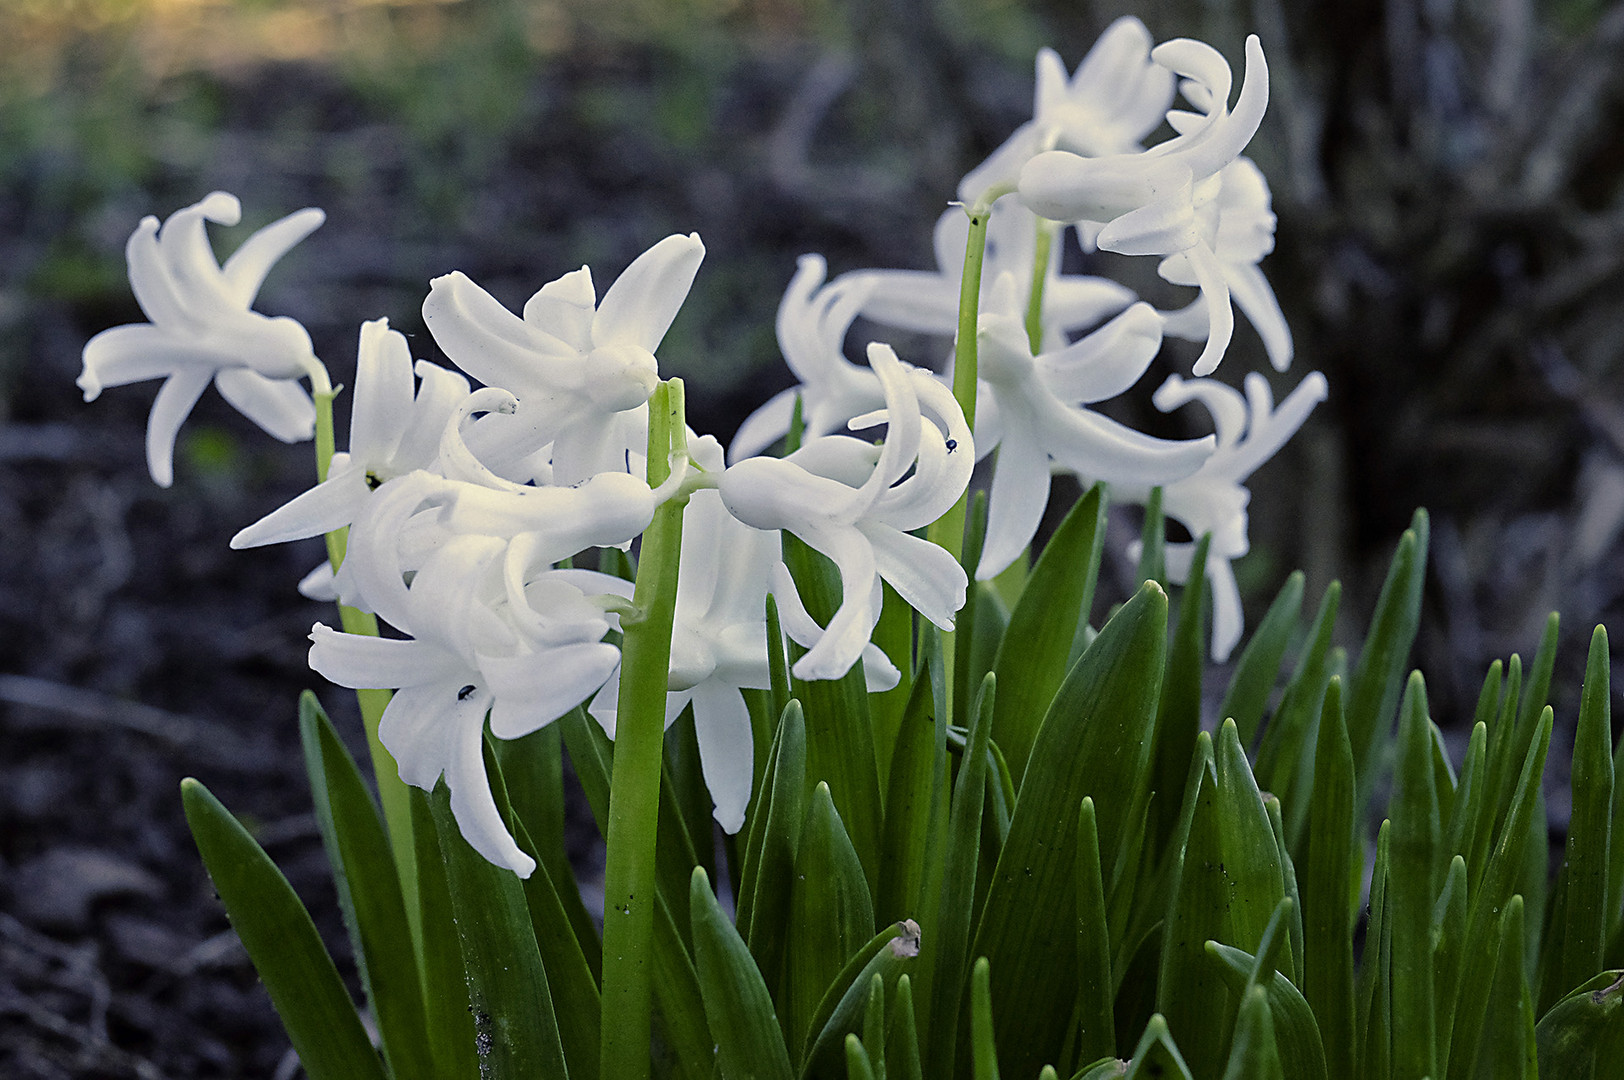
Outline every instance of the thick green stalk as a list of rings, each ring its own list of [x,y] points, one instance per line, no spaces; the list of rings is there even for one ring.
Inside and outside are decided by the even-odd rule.
[[[408,922],[417,955],[422,956],[421,920],[411,808],[406,784],[400,780],[398,764],[377,736],[382,715],[393,694],[384,688],[355,690],[364,727],[371,762],[404,899]],[[317,481],[325,482],[335,450],[333,402],[341,388],[333,388],[325,371],[318,363],[311,373],[316,409],[315,444]],[[378,622],[374,615],[340,604],[339,611],[342,629],[351,634],[379,636]],[[341,528],[325,535],[330,566],[336,573],[347,552],[347,528]]]
[[[991,213],[991,202],[984,201],[968,209],[970,223],[962,275],[957,333],[954,357],[953,392],[968,425],[974,430],[978,373],[977,337],[982,264],[984,259],[987,228]],[[931,540],[958,557],[962,555],[968,496],[967,491],[951,509],[929,528],[928,535]],[[951,656],[951,650],[944,645],[944,655]]]
[[[678,497],[660,507],[642,538],[632,614],[622,615],[622,661],[607,832],[603,957],[601,1074],[604,1080],[642,1080],[649,1076],[652,1020],[653,920],[656,898],[656,847],[665,706],[685,499]],[[656,486],[668,477],[671,453],[685,450],[684,399],[680,379],[660,384],[649,402],[648,482]]]
[[[982,266],[984,260],[987,229],[994,202],[1009,189],[994,188],[967,209],[970,221],[961,285],[953,378],[953,394],[970,428],[974,431],[978,378],[977,339]],[[962,559],[968,500],[968,489],[950,510],[927,528],[928,538],[951,553],[957,559]],[[953,684],[954,647],[950,631],[943,637],[943,653],[950,696]],[[975,567],[968,569],[973,576]]]
[[[1027,311],[1025,317],[1025,326],[1030,347],[1035,356],[1042,350],[1043,322],[1042,318],[1045,288],[1056,229],[1056,224],[1040,217],[1036,223],[1035,250]]]

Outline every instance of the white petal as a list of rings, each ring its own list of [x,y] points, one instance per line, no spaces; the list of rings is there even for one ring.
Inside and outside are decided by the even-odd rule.
[[[1017,422],[1011,426],[999,448],[989,496],[986,534],[981,558],[976,570],[976,580],[988,580],[1004,570],[1025,552],[1039,528],[1050,492],[1051,476],[1048,459],[1035,437],[1035,430],[1031,424]]]
[[[104,388],[167,376],[191,359],[212,365],[213,353],[203,353],[195,357],[176,355],[177,339],[151,324],[129,324],[101,331],[88,342],[83,351],[83,370],[77,381],[86,401],[93,401]]]
[[[1245,399],[1239,391],[1214,379],[1185,379],[1176,373],[1168,378],[1153,396],[1153,402],[1162,412],[1169,412],[1191,401],[1199,401],[1207,410],[1213,421],[1219,448],[1231,452],[1245,436],[1248,422],[1248,412]]]
[[[1051,399],[1038,402],[1037,422],[1041,425],[1040,441],[1045,451],[1060,466],[1088,479],[1135,486],[1167,484],[1195,472],[1211,455],[1216,443],[1211,436],[1196,440],[1172,441],[1153,438],[1088,409],[1065,407]]]
[[[866,690],[870,693],[882,693],[896,687],[900,681],[900,672],[880,647],[870,642],[864,649],[861,660],[864,669]]]
[[[1037,124],[1030,121],[1018,128],[995,150],[960,181],[957,190],[958,200],[973,205],[998,185],[1013,183],[1018,176],[1021,166],[1042,148],[1039,142],[1040,131]],[[1040,73],[1042,57],[1040,53]]]
[[[922,435],[913,474],[891,487],[877,500],[866,517],[905,531],[922,528],[937,520],[953,506],[964,492],[974,468],[975,443],[962,423],[956,438],[951,439],[943,435],[931,420],[920,420]]]
[[[852,518],[862,509],[851,486],[812,473],[790,460],[756,457],[746,459],[731,466],[718,478],[718,492],[729,513],[743,523],[762,530],[795,529],[810,516]]]
[[[753,773],[753,738],[748,709],[738,688],[712,680],[694,688],[692,702],[702,772],[713,801],[715,819],[728,834],[737,833],[742,826],[752,787]]]
[[[1127,287],[1108,279],[1081,275],[1055,275],[1048,281],[1044,295],[1044,321],[1069,331],[1091,326],[1120,311],[1136,299],[1135,293]]]
[[[1226,662],[1242,635],[1243,617],[1239,592],[1230,560],[1219,556],[1208,556],[1206,575],[1211,584],[1213,600],[1213,620],[1211,650],[1212,659],[1218,663]]]
[[[1161,347],[1163,318],[1148,304],[1141,302],[1134,304],[1110,322],[1058,352],[1044,354],[1037,359],[1038,376],[1055,396],[1068,403],[1091,403],[1111,399],[1123,393],[1139,380]]]
[[[1267,106],[1269,94],[1269,72],[1260,42],[1256,35],[1250,35],[1246,42],[1246,73],[1233,112],[1214,123],[1189,140],[1192,145],[1187,149],[1181,149],[1180,154],[1197,177],[1212,176],[1235,159],[1244,149],[1258,129]]]
[[[587,711],[598,723],[610,740],[615,738],[617,726],[619,672],[618,667],[604,683],[592,700]]]
[[[1209,317],[1209,330],[1206,345],[1191,370],[1196,377],[1209,375],[1221,361],[1233,334],[1234,318],[1227,281],[1222,267],[1204,243],[1199,243],[1185,252],[1200,284],[1203,301],[1206,305]]]
[[[459,271],[434,279],[422,309],[426,325],[447,356],[467,373],[488,386],[505,388],[522,397],[529,392],[545,393],[549,387],[573,382],[580,352],[558,338],[524,322]]]
[[[480,669],[496,698],[491,714],[491,729],[494,736],[506,739],[519,738],[557,719],[598,691],[619,666],[620,652],[614,646],[600,642],[583,642],[513,657],[480,657]]]
[[[174,334],[201,331],[201,323],[192,315],[180,294],[159,246],[160,223],[156,217],[148,216],[141,220],[126,243],[126,256],[129,280],[138,304],[154,325],[167,328]]]
[[[1232,72],[1227,62],[1219,51],[1206,43],[1191,39],[1174,39],[1155,47],[1150,54],[1153,61],[1176,75],[1195,80],[1200,84],[1214,108],[1226,109],[1232,84]]]
[[[963,569],[952,555],[937,544],[883,525],[875,524],[863,528],[863,533],[872,545],[873,557],[879,574],[920,614],[945,631],[953,629],[955,615],[964,605],[967,592],[967,579]]]
[[[229,257],[222,268],[225,283],[232,297],[243,307],[250,306],[270,269],[293,247],[323,223],[326,215],[320,208],[307,208],[289,215],[256,231]]]
[[[918,397],[912,380],[890,346],[875,341],[867,347],[870,366],[879,378],[885,391],[887,422],[887,435],[874,471],[859,491],[859,498],[870,505],[885,490],[902,478],[918,455],[918,447],[921,435]]]
[[[1226,276],[1234,301],[1242,310],[1262,338],[1268,358],[1277,372],[1288,369],[1293,357],[1293,345],[1291,332],[1272,289],[1256,264],[1232,264],[1227,265]]]
[[[335,575],[330,562],[323,560],[300,580],[297,585],[297,591],[305,598],[322,602],[333,602],[338,600],[338,592],[335,580]]]
[[[246,309],[247,305],[238,303],[228,290],[217,259],[208,240],[205,222],[211,221],[234,226],[240,219],[240,204],[235,197],[223,192],[213,192],[195,205],[177,212],[166,219],[158,235],[158,247],[176,295],[184,306],[206,312],[217,310]]]
[[[393,476],[431,466],[435,459],[444,429],[456,410],[470,394],[470,386],[466,377],[424,360],[418,360],[414,368],[419,383],[410,418],[394,459],[390,464]]]
[[[371,493],[363,471],[357,467],[331,474],[328,480],[310,489],[236,534],[229,543],[233,549],[242,549],[322,535],[353,523]]]
[[[1248,375],[1246,386],[1251,407],[1252,423],[1246,440],[1234,457],[1234,474],[1237,479],[1244,479],[1275,454],[1303,424],[1316,405],[1326,397],[1329,388],[1323,374],[1314,371],[1305,377],[1277,409],[1270,411],[1266,404],[1267,384],[1260,374],[1253,372]]]
[[[310,636],[309,664],[312,669],[335,684],[355,689],[398,689],[451,682],[474,674],[466,663],[438,645],[413,639],[399,639],[344,633],[317,622],[312,628]]]
[[[493,864],[511,869],[522,878],[527,878],[535,869],[535,862],[519,848],[508,830],[494,801],[484,763],[483,718],[489,695],[475,694],[467,701],[458,702],[451,722],[451,759],[447,762],[445,772],[453,815],[463,836],[474,849]]]
[[[954,274],[951,281],[942,273],[933,271],[898,270],[862,271],[871,283],[871,292],[862,312],[864,317],[887,326],[915,332],[944,334],[951,333],[957,322],[958,304],[958,273]],[[950,214],[963,218],[963,211],[951,209]]]
[[[470,485],[458,485],[444,519],[447,527],[459,532],[505,537],[531,531],[541,533],[546,562],[556,562],[588,547],[610,547],[631,540],[648,527],[656,508],[655,498],[645,481],[625,473],[601,473],[575,487],[526,488],[521,491],[495,491]]]
[[[1182,165],[1174,165],[1149,182],[1155,186],[1155,196],[1143,204],[1111,220],[1096,236],[1099,249],[1127,255],[1164,255],[1186,250],[1202,241],[1201,224],[1194,210],[1191,175]]]
[[[379,740],[394,758],[402,782],[430,791],[444,771],[453,751],[455,708],[459,694],[465,688],[452,684],[431,684],[401,690],[393,695],[380,721]],[[489,703],[489,694],[477,693],[478,703]]]
[[[1033,157],[1022,169],[1019,182],[1019,200],[1037,214],[1051,220],[1069,222],[1088,221],[1107,222],[1144,204],[1154,195],[1150,177],[1163,162],[1147,162],[1138,155],[1116,155],[1105,158],[1087,158],[1065,151],[1049,151]]]
[[[877,574],[874,550],[868,538],[855,528],[825,527],[802,530],[797,535],[836,564],[842,579],[842,603],[815,644],[794,666],[795,675],[806,680],[840,678],[857,662],[870,638],[878,615],[873,599],[873,587]]]
[[[591,327],[596,305],[596,295],[589,267],[582,267],[546,284],[526,302],[523,314],[525,322],[564,341],[582,351],[591,351]]]
[[[350,453],[365,469],[376,469],[388,462],[395,454],[411,420],[414,395],[413,364],[408,343],[403,335],[388,328],[388,319],[377,319],[362,324],[358,349],[357,370],[349,438]]]
[[[668,236],[639,256],[620,276],[603,297],[593,322],[592,338],[595,345],[630,344],[655,352],[686,297],[705,253],[704,247],[696,233]]]
[[[1060,54],[1048,46],[1039,47],[1035,60],[1034,101],[1034,116],[1042,115],[1062,104],[1069,82],[1068,74]],[[1095,51],[1099,50],[1104,39],[1104,34],[1094,47]]]
[[[369,609],[398,629],[411,634],[409,593],[402,574],[417,567],[404,559],[400,544],[408,533],[408,523],[426,501],[447,497],[453,487],[447,480],[417,471],[384,483],[367,503],[364,515],[355,521],[349,537],[348,554],[339,573],[341,591],[347,598],[349,584]]]
[[[281,441],[291,443],[313,438],[315,421],[315,407],[308,394],[297,382],[269,378],[250,368],[223,368],[215,377],[215,384],[225,399],[269,434]]]
[[[728,461],[735,462],[759,454],[788,433],[797,397],[805,388],[792,387],[776,394],[747,417],[739,427],[728,450]]]
[[[1074,73],[1067,91],[1069,99],[1088,101],[1106,123],[1105,130],[1094,136],[1097,145],[1079,145],[1071,148],[1095,154],[1131,149],[1160,123],[1174,95],[1172,74],[1149,61],[1153,38],[1138,18],[1120,17],[1107,28]],[[1067,139],[1074,139],[1081,133],[1068,128]],[[1107,130],[1112,140],[1105,139]]]
[[[173,479],[173,451],[179,428],[194,406],[211,379],[212,370],[200,367],[178,370],[166,380],[156,396],[149,416],[146,441],[147,460],[152,478],[160,487],[170,487]]]

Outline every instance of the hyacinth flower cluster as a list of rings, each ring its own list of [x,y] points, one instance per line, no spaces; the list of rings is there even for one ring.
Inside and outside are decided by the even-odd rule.
[[[1261,376],[1249,378],[1246,398],[1214,379],[1171,376],[1155,400],[1166,411],[1195,400],[1208,410],[1217,435],[1177,442],[1142,434],[1090,408],[1132,389],[1173,334],[1205,342],[1194,372],[1216,369],[1233,333],[1232,297],[1255,324],[1277,368],[1291,361],[1290,334],[1256,262],[1272,248],[1274,219],[1262,174],[1241,153],[1258,128],[1268,95],[1267,68],[1255,37],[1234,111],[1229,66],[1211,46],[1181,40],[1154,47],[1142,24],[1128,18],[1115,23],[1071,77],[1052,50],[1039,54],[1034,118],[967,176],[936,229],[937,271],[853,270],[829,280],[821,257],[805,256],[778,310],[778,340],[799,382],[744,421],[725,469],[715,440],[685,428],[657,483],[648,468],[649,400],[660,380],[656,353],[706,254],[698,235],[666,237],[634,261],[600,298],[587,266],[544,284],[516,314],[459,271],[432,281],[422,318],[456,372],[411,356],[407,340],[380,318],[360,329],[348,451],[331,454],[322,483],[235,535],[238,548],[350,531],[344,556],[314,570],[301,589],[380,618],[404,636],[385,638],[315,625],[310,666],[339,686],[396,690],[378,733],[409,783],[429,790],[444,775],[464,834],[489,859],[527,876],[533,864],[502,827],[483,771],[481,734],[487,714],[496,738],[520,738],[584,702],[613,735],[619,650],[603,640],[633,604],[627,581],[561,565],[590,549],[628,548],[667,502],[691,503],[676,605],[666,722],[692,706],[718,822],[736,832],[751,792],[751,741],[741,689],[767,687],[766,596],[773,594],[792,640],[807,650],[793,669],[799,679],[838,679],[861,659],[873,689],[896,685],[896,668],[871,642],[885,581],[921,616],[950,631],[968,580],[952,549],[913,534],[939,520],[963,497],[977,459],[992,458],[986,539],[974,576],[987,580],[1026,555],[1048,503],[1051,475],[1065,472],[1135,502],[1162,487],[1164,512],[1197,536],[1213,533],[1207,569],[1218,604],[1211,652],[1225,659],[1242,634],[1231,560],[1247,553],[1245,479],[1292,435],[1326,391],[1323,377],[1311,374],[1276,411]],[[104,387],[164,375],[148,428],[152,478],[168,485],[176,431],[208,382],[265,430],[288,441],[313,434],[316,410],[298,380],[332,393],[303,326],[249,306],[272,262],[322,222],[320,210],[303,210],[254,233],[222,267],[203,224],[238,221],[238,200],[218,192],[163,223],[145,219],[129,241],[130,280],[151,323],[108,329],[87,344],[81,385],[89,401]],[[855,364],[845,345],[855,319],[953,342],[973,220],[985,228],[974,341],[908,365],[880,340]],[[1061,272],[1063,244],[1157,257],[1163,278],[1201,289],[1189,308],[1161,312],[1112,279]],[[785,531],[832,559],[841,574],[841,605],[826,627],[811,618],[776,550]],[[954,355],[978,355],[974,401],[954,401]],[[787,434],[798,409],[801,445],[783,458],[760,455]],[[1169,552],[1172,581],[1188,579],[1191,544]],[[1166,120],[1177,134],[1148,148],[1142,141]],[[876,442],[844,432],[884,430]]]
[[[1278,376],[1292,366],[1292,337],[1261,268],[1276,228],[1266,180],[1246,156],[1270,96],[1262,45],[1248,38],[1240,86],[1218,51],[1119,19],[1071,73],[1052,50],[1038,54],[1033,117],[963,179],[936,227],[934,269],[831,268],[803,255],[777,308],[777,343],[798,383],[748,416],[728,445],[687,425],[682,381],[662,377],[662,344],[706,256],[696,234],[659,239],[601,291],[587,266],[542,285],[516,313],[460,271],[432,280],[421,316],[449,368],[425,359],[381,316],[360,326],[347,449],[335,446],[332,381],[299,323],[252,307],[267,272],[323,219],[306,209],[258,230],[221,264],[206,229],[240,220],[237,199],[217,192],[130,237],[129,276],[149,322],[105,330],[84,348],[84,392],[162,377],[147,429],[150,473],[170,485],[176,433],[208,384],[275,438],[316,440],[317,484],[236,533],[237,549],[325,536],[328,556],[297,587],[340,611],[311,629],[310,668],[360,696],[382,815],[312,697],[300,709],[313,790],[376,1034],[368,1034],[298,902],[247,833],[194,781],[182,789],[204,859],[311,1077],[872,1076],[1466,1077],[1532,1056],[1535,983],[1544,1060],[1595,1065],[1576,1036],[1624,1016],[1624,980],[1602,962],[1624,958],[1624,818],[1613,793],[1601,631],[1575,751],[1575,823],[1551,960],[1523,971],[1539,776],[1550,734],[1554,623],[1523,687],[1520,661],[1493,669],[1462,773],[1448,763],[1418,675],[1403,679],[1426,559],[1426,515],[1404,537],[1357,665],[1331,644],[1338,587],[1301,627],[1302,575],[1290,579],[1247,645],[1233,562],[1248,553],[1248,482],[1327,397],[1323,375],[1305,374],[1278,401],[1263,373],[1218,371],[1244,317]],[[1107,501],[1145,506],[1140,590],[1097,629],[1091,618]],[[587,911],[561,848],[563,746],[606,841],[603,911]],[[1158,363],[1174,369],[1149,396],[1163,413],[1192,409],[1195,438],[1160,439],[1105,414]],[[1089,272],[1097,252],[1151,257],[1167,288],[1151,298]],[[1384,785],[1394,789],[1360,923],[1361,817]],[[1200,716],[1206,659],[1236,665],[1216,732]],[[1057,474],[1087,490],[1042,546]],[[1263,726],[1288,647],[1299,662]],[[1355,1002],[1353,941],[1362,924],[1366,957]],[[1166,585],[1184,585],[1170,644]]]

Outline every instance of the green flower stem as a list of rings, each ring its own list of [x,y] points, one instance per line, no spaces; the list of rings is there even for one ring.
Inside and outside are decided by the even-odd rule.
[[[416,955],[422,956],[421,915],[418,894],[415,848],[408,788],[399,778],[398,764],[378,738],[380,719],[393,694],[390,690],[362,689],[356,691],[375,779],[401,886]],[[324,367],[317,362],[310,372],[316,409],[315,446],[318,483],[326,481],[335,448],[333,402],[342,387],[333,388]],[[346,633],[379,636],[376,616],[339,604],[341,627]],[[347,547],[347,527],[325,534],[329,562],[335,573],[345,558]]]
[[[1055,237],[1056,223],[1039,217],[1036,222],[1035,249],[1028,306],[1025,319],[1025,326],[1030,346],[1035,357],[1041,350],[1043,333],[1042,315],[1048,268]]]
[[[1010,189],[996,186],[967,208],[970,223],[961,285],[953,380],[953,392],[968,425],[974,431],[978,373],[977,343],[980,290],[988,224],[994,202]],[[968,498],[967,490],[949,511],[928,527],[927,537],[962,561]],[[950,698],[954,684],[953,662],[954,650],[952,635],[947,633],[942,642]],[[966,569],[973,575],[974,567]]]
[[[656,899],[656,848],[665,706],[685,499],[680,496],[660,506],[643,535],[633,599],[635,614],[622,617],[622,660],[610,797],[605,876],[605,922],[603,939],[601,1077],[605,1080],[644,1080],[649,1076],[652,1020],[653,916]],[[675,378],[658,386],[649,402],[648,483],[656,486],[668,478],[672,454],[686,453],[683,384]]]

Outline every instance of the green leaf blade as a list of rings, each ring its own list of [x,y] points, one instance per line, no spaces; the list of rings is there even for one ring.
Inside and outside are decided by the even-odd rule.
[[[216,889],[283,1022],[310,1080],[384,1080],[384,1067],[367,1036],[351,999],[305,908],[279,870],[232,814],[200,783],[189,778],[180,785],[187,821]]]
[[[1075,665],[1055,697],[1038,734],[971,953],[991,959],[993,997],[1000,1004],[996,1022],[1003,1068],[1015,1075],[1035,1074],[1042,1064],[1057,1060],[1076,996],[1075,917],[1077,807],[1085,795],[1095,795],[1102,861],[1114,864],[1126,825],[1127,801],[1111,798],[1121,778],[1143,770],[1150,722],[1155,713],[1166,647],[1167,598],[1158,585],[1147,584],[1110,620]]]

